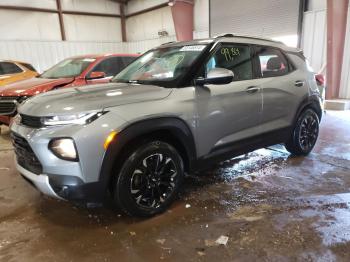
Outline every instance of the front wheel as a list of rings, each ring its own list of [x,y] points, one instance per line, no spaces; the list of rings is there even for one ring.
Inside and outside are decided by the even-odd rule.
[[[160,141],[153,141],[142,145],[128,155],[119,172],[117,179],[115,180],[113,193],[114,201],[124,212],[130,215],[147,217],[155,215],[164,211],[173,202],[176,197],[184,177],[184,170],[182,158],[174,147],[167,143]]]
[[[307,109],[300,115],[297,121],[292,134],[291,138],[284,144],[287,150],[294,155],[307,155],[311,152],[315,145],[318,137],[319,131],[319,119],[315,111],[311,109]]]

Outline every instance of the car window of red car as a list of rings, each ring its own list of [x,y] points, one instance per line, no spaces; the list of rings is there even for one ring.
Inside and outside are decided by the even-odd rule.
[[[111,58],[107,58],[99,63],[92,71],[95,72],[104,72],[106,75],[106,77],[109,77],[117,75],[120,72],[127,66],[137,58],[135,57],[109,57]]]
[[[58,78],[73,77],[78,76],[92,63],[97,59],[93,58],[71,58],[62,61],[50,69],[43,73],[40,77],[43,78]]]

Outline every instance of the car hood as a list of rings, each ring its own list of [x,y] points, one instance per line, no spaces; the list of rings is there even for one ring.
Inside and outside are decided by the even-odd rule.
[[[106,108],[111,107],[128,104],[162,99],[166,97],[171,93],[171,89],[150,85],[127,84],[121,83],[110,83],[74,88],[67,88],[42,94],[29,99],[19,107],[19,112],[25,114],[33,116],[49,116],[67,114],[71,114],[96,110],[102,110]]]
[[[6,86],[0,88],[0,96],[31,96],[36,95],[40,93],[48,91],[57,86],[60,86],[68,84],[75,80],[73,79],[75,78],[63,78],[55,79],[35,78],[32,78],[25,80],[6,85]]]

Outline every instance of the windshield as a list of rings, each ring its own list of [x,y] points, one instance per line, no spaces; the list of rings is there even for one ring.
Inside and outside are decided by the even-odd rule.
[[[39,76],[42,78],[59,78],[74,77],[80,75],[90,64],[96,60],[97,59],[91,58],[70,58],[72,59],[67,59],[62,61]]]
[[[132,63],[116,76],[112,81],[115,82],[138,83],[158,85],[166,87],[172,87],[176,85],[178,79],[182,78],[188,71],[194,62],[205,49],[206,45],[194,45],[188,46],[165,47],[149,51],[138,59]]]

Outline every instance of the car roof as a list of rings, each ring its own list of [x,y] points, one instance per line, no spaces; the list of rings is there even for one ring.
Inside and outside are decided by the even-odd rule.
[[[30,63],[22,61],[14,60],[0,60],[0,62],[9,62],[13,63],[26,64],[30,64]]]
[[[211,38],[199,39],[190,41],[180,42],[171,42],[161,45],[161,47],[181,46],[186,45],[192,45],[209,44],[215,42],[228,42],[249,44],[253,44],[267,46],[276,47],[288,52],[301,52],[302,50],[297,48],[291,47],[290,47],[279,41],[276,41],[272,39],[245,35],[223,34],[225,35],[220,35],[216,37]]]
[[[95,54],[79,55],[71,57],[69,58],[93,58],[98,59],[96,58],[111,57],[137,57],[141,55],[139,54],[134,54],[118,53],[114,54],[108,53],[106,54]]]

